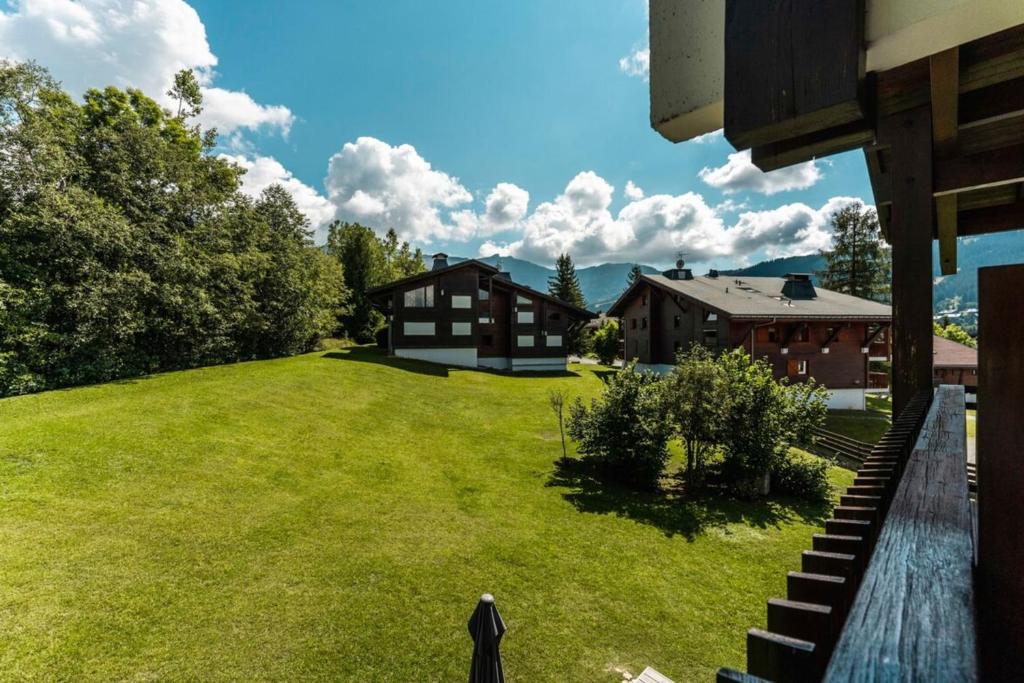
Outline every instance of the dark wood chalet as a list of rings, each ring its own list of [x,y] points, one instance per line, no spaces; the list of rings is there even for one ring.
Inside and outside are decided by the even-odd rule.
[[[436,254],[431,270],[372,289],[367,293],[388,319],[388,352],[396,356],[466,367],[479,367],[512,371],[564,371],[567,363],[567,343],[570,332],[597,315],[513,281],[509,274],[478,260],[468,260],[449,265],[445,254]]]
[[[864,409],[871,360],[889,360],[888,338],[891,315],[890,306],[814,287],[808,274],[791,274],[784,277],[721,277],[715,270],[704,276],[694,276],[691,270],[680,266],[658,275],[643,275],[609,310],[609,315],[621,318],[626,360],[636,359],[640,367],[664,373],[672,366],[678,353],[697,342],[713,349],[743,348],[755,358],[765,358],[772,366],[776,377],[798,382],[812,377],[829,389],[831,408]]]

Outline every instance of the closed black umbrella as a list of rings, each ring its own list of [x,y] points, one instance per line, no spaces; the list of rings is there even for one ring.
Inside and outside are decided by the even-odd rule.
[[[500,641],[507,628],[498,612],[492,595],[484,593],[468,623],[469,632],[474,642],[474,648],[469,677],[469,683],[505,683],[499,648]]]

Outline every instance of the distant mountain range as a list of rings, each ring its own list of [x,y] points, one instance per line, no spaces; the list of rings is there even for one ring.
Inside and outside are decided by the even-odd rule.
[[[938,248],[936,243],[933,259],[935,266],[935,280],[933,308],[934,312],[977,308],[977,271],[979,267],[1024,262],[1024,230],[959,239],[958,248],[958,273],[951,276],[940,276],[938,269]],[[577,268],[577,274],[590,310],[606,311],[624,291],[632,263],[606,263],[600,265]],[[825,267],[825,259],[821,255],[813,254],[764,261],[747,267],[720,271],[723,275],[777,277],[793,272],[814,274]],[[494,255],[477,259],[494,266],[500,261],[503,270],[510,273],[514,280],[537,290],[547,291],[548,279],[554,276],[555,270],[521,259]],[[658,268],[642,265],[643,271],[647,274],[661,272]],[[448,260],[454,262],[466,259],[455,257]]]

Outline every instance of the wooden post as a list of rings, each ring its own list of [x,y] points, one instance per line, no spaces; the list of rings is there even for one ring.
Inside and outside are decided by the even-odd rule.
[[[1024,580],[1021,573],[1024,565],[1024,454],[1020,446],[1024,441],[1024,360],[1024,308],[1021,297],[1024,290],[1024,265],[1013,265],[979,269],[979,372],[977,434],[978,496],[978,613],[981,629],[981,664],[985,680],[1013,680],[1024,671]]]
[[[893,322],[892,346],[893,362],[893,414],[898,415],[914,395],[932,386],[932,231],[934,223],[934,207],[932,191],[932,140],[930,107],[926,105],[879,119],[878,140],[891,148],[892,205],[889,228],[893,265],[892,290]]]

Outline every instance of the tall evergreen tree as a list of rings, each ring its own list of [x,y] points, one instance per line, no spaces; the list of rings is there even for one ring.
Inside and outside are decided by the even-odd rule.
[[[641,266],[638,264],[633,264],[629,272],[628,277],[628,283],[627,287],[631,286],[642,276],[643,272]]]
[[[849,205],[835,212],[831,219],[834,237],[833,250],[820,252],[826,259],[826,269],[818,273],[823,288],[863,298],[884,302],[889,300],[891,276],[891,259],[888,251],[881,241],[878,220],[874,210],[856,205]]]
[[[575,267],[569,254],[561,254],[556,261],[555,275],[549,279],[549,293],[555,297],[579,308],[586,308],[586,303]],[[587,339],[585,338],[583,328],[578,327],[570,327],[567,347],[570,354],[581,355],[585,352]]]
[[[549,278],[548,284],[549,294],[580,308],[585,308],[586,303],[575,267],[569,254],[562,254],[556,259],[555,275]]]

